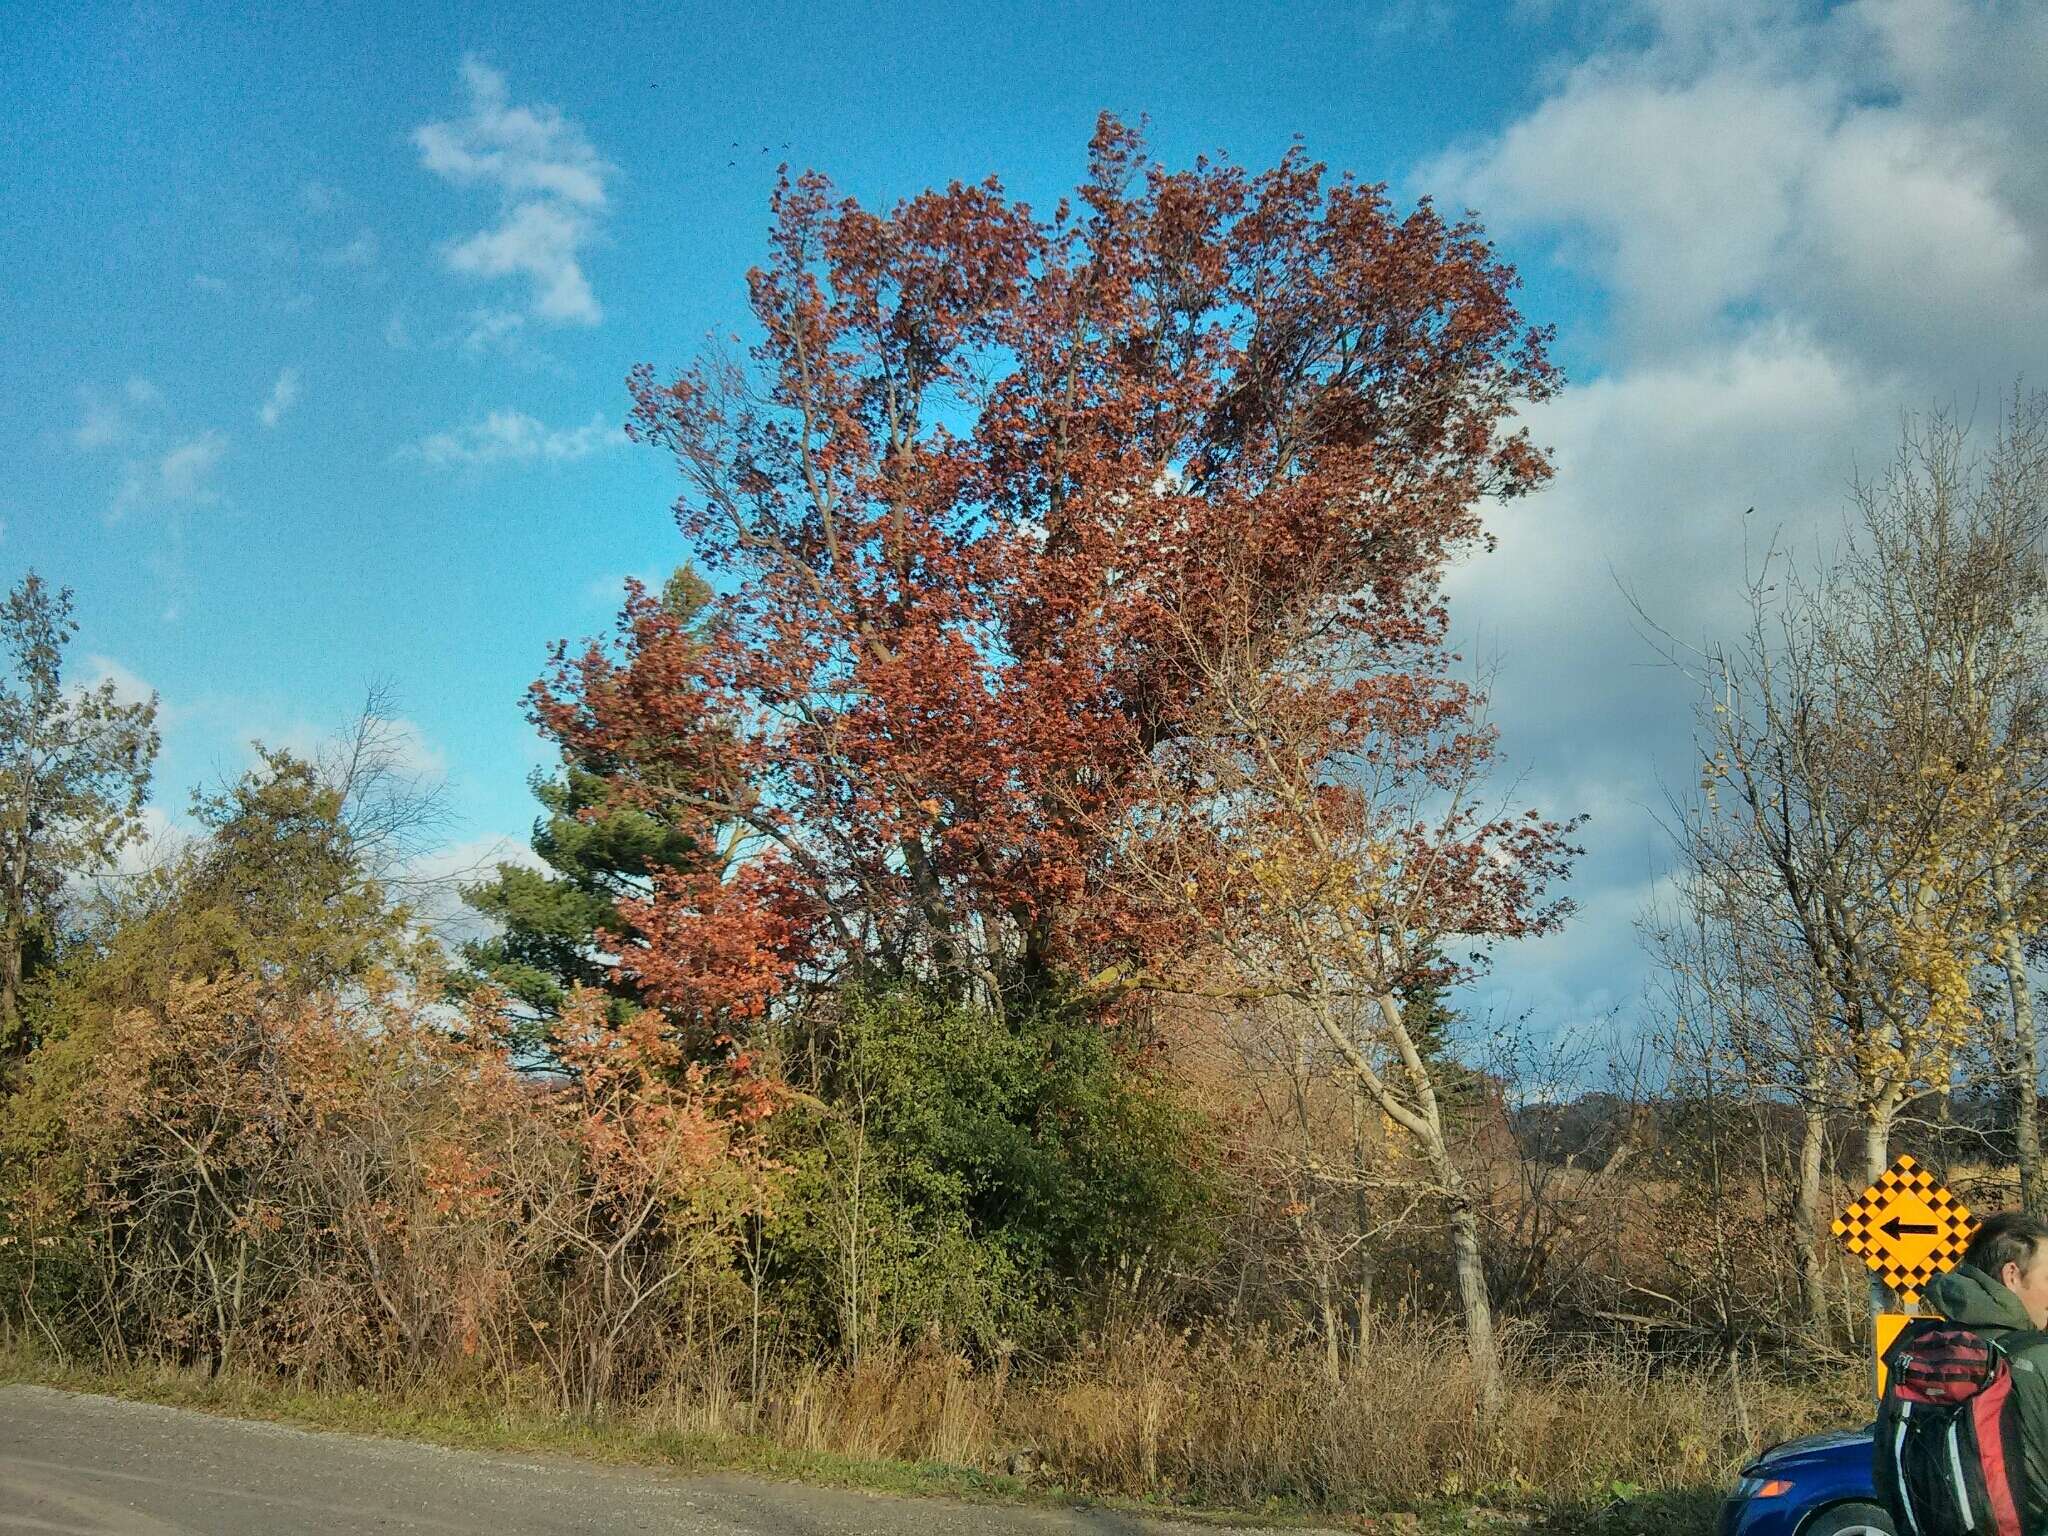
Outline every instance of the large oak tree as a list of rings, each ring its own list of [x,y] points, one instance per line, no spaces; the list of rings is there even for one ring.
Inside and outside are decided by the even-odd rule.
[[[1150,160],[1135,132],[1105,117],[1078,197],[1045,217],[988,182],[925,193],[882,215],[840,198],[816,173],[783,182],[775,198],[770,261],[749,276],[757,338],[745,356],[714,354],[665,382],[640,369],[633,430],[674,454],[684,480],[677,520],[724,593],[700,637],[649,600],[628,608],[617,646],[566,654],[533,698],[541,724],[587,759],[615,764],[628,796],[747,829],[761,857],[743,860],[839,950],[972,987],[1068,968],[1095,975],[1187,938],[1174,915],[1123,901],[1108,874],[1124,822],[1151,788],[1144,765],[1203,708],[1189,643],[1244,621],[1222,572],[1249,559],[1257,643],[1276,653],[1307,606],[1406,667],[1405,651],[1435,637],[1436,580],[1449,557],[1482,543],[1479,500],[1529,491],[1549,475],[1546,457],[1510,425],[1515,407],[1556,387],[1542,332],[1525,326],[1510,300],[1515,279],[1472,222],[1447,220],[1427,202],[1401,214],[1381,188],[1329,175],[1297,150],[1262,174],[1203,161],[1174,173]],[[702,881],[676,881],[653,905],[717,902]]]
[[[1477,812],[1465,792],[1492,749],[1470,694],[1448,677],[1441,578],[1451,558],[1484,545],[1481,502],[1534,490],[1551,470],[1513,415],[1557,386],[1544,331],[1526,326],[1511,301],[1516,279],[1478,229],[1290,153],[1263,173],[1206,161],[1168,171],[1126,126],[1104,117],[1077,197],[1041,214],[990,181],[924,193],[882,214],[841,197],[816,173],[781,182],[767,263],[749,275],[755,339],[663,378],[637,371],[633,432],[672,453],[684,479],[676,520],[723,594],[704,625],[688,629],[644,595],[628,603],[614,643],[561,652],[532,697],[535,719],[581,761],[603,763],[620,799],[721,833],[705,869],[659,877],[651,900],[624,903],[623,969],[680,1019],[741,1028],[807,968],[909,974],[991,1004],[1054,988],[1113,999],[1139,987],[1190,987],[1209,954],[1234,995],[1272,995],[1277,950],[1215,945],[1219,923],[1260,931],[1246,851],[1264,846],[1266,880],[1288,882],[1278,845],[1326,835],[1384,856],[1395,885],[1345,854],[1318,849],[1321,873],[1291,894],[1287,944],[1323,945],[1327,985],[1299,995],[1348,1043],[1363,1090],[1431,1155],[1460,1233],[1460,1271],[1477,1277],[1470,1195],[1447,1160],[1427,1068],[1379,1066],[1406,1039],[1399,997],[1432,980],[1445,942],[1539,931],[1559,915],[1541,896],[1565,856],[1561,827]],[[1465,1287],[1482,1378],[1493,1376],[1485,1296]]]

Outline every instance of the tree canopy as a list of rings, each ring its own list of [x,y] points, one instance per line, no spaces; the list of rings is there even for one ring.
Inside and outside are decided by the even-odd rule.
[[[76,632],[70,588],[53,589],[32,571],[0,603],[0,639],[10,656],[10,670],[0,681],[0,1046],[18,1059],[31,1044],[22,1026],[21,991],[31,952],[48,952],[53,908],[69,881],[103,871],[141,830],[141,816],[159,739],[155,728],[156,700],[123,701],[111,677],[91,688],[67,687],[63,679],[63,653]]]

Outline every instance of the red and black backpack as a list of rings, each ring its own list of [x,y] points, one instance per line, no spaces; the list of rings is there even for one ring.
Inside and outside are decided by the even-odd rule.
[[[1998,1340],[1938,1317],[1909,1322],[1886,1355],[1887,1383],[1876,1423],[1872,1458],[1876,1487],[1903,1536],[2026,1536],[2022,1522],[2028,1503],[2019,1411],[2007,1349],[2045,1337],[2025,1331]]]

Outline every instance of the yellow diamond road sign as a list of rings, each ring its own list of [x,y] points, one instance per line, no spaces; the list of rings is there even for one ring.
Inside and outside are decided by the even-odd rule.
[[[1909,1156],[1903,1154],[1882,1177],[1847,1207],[1832,1225],[1833,1233],[1908,1305],[1915,1303],[1930,1279],[1958,1263],[1974,1225],[1968,1209]]]

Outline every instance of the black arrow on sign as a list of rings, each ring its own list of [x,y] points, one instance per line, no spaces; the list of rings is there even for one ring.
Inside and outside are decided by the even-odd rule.
[[[1894,1239],[1907,1235],[1936,1235],[1940,1229],[1937,1225],[1925,1224],[1907,1224],[1899,1217],[1895,1217],[1882,1225],[1880,1230]]]

